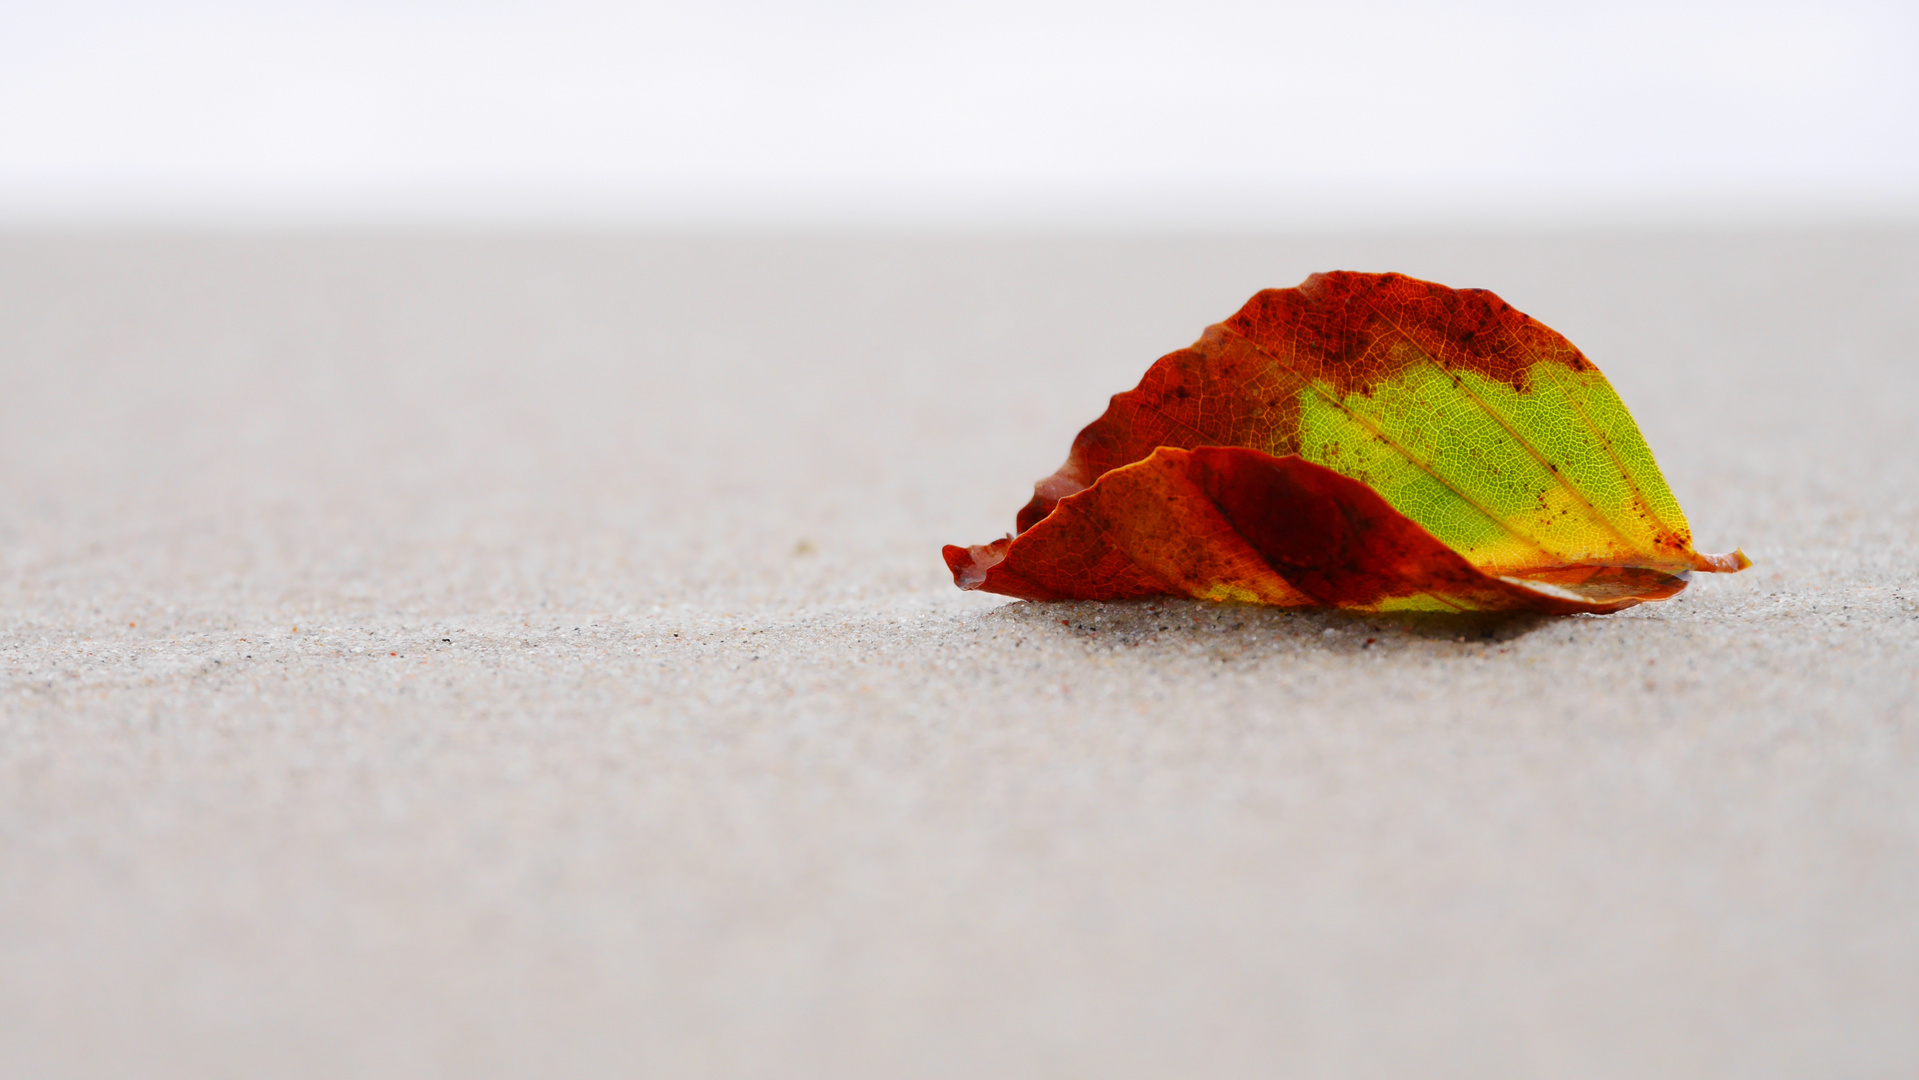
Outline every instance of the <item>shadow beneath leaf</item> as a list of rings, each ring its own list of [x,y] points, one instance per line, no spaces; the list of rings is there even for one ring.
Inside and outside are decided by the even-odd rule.
[[[994,608],[982,616],[990,625],[1038,636],[1055,636],[1117,646],[1137,646],[1153,642],[1194,643],[1228,646],[1278,641],[1335,652],[1350,652],[1398,645],[1451,643],[1478,647],[1512,642],[1543,629],[1585,621],[1587,616],[1555,616],[1532,613],[1417,613],[1371,614],[1322,609],[1215,603],[1175,598],[1151,598],[1126,601],[1021,601]]]

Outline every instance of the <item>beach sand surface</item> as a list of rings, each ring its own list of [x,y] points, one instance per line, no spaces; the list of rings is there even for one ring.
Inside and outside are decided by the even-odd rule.
[[[1919,230],[1212,237],[1208,238],[468,235],[10,235],[0,239],[0,1076],[41,1078],[440,1077],[1897,1077],[1919,1072]],[[955,590],[938,548],[995,539],[1108,398],[1259,290],[1327,269],[1389,270],[1494,291],[1579,344],[1632,407],[1705,551],[1746,550],[1756,567],[1614,617],[1408,621],[1182,602],[1026,604]]]

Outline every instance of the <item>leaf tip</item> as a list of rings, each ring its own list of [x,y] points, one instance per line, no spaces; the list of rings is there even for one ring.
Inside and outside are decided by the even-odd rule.
[[[1701,572],[1718,573],[1735,573],[1750,568],[1753,564],[1749,557],[1740,549],[1736,548],[1731,554],[1716,554],[1695,552],[1694,569]]]
[[[977,590],[985,581],[989,570],[1005,559],[1013,538],[1009,536],[989,544],[968,546],[944,545],[942,554],[954,578],[955,585],[962,590]]]

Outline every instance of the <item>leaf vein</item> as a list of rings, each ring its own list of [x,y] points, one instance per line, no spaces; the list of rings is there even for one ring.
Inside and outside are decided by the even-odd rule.
[[[1228,327],[1252,347],[1289,371],[1354,422],[1434,480],[1495,525],[1550,557],[1563,562],[1565,557],[1546,547],[1535,538],[1518,530],[1438,473],[1430,463],[1422,460],[1334,396],[1316,381],[1305,377],[1293,364],[1281,359],[1259,343]]]
[[[1612,532],[1629,551],[1635,546],[1616,523],[1606,516],[1579,490],[1528,440],[1461,380],[1454,378],[1453,385],[1457,390],[1504,430],[1529,455],[1548,472],[1558,486],[1570,494],[1585,510],[1590,518]],[[1366,305],[1397,333],[1416,349],[1426,352],[1419,342],[1392,317],[1368,299]],[[1542,361],[1514,337],[1515,342],[1528,357],[1530,369],[1539,367]],[[1600,432],[1568,393],[1568,398],[1597,438]],[[1624,470],[1604,439],[1598,439],[1620,468],[1621,475],[1625,476]],[[1431,358],[1444,371],[1450,372],[1443,355]],[[1445,341],[1441,336],[1442,352]]]

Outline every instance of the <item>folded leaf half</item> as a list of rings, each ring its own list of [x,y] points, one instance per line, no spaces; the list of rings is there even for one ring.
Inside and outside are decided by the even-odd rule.
[[[1629,413],[1599,371],[1564,338],[1484,290],[1457,290],[1395,274],[1316,274],[1296,289],[1263,291],[1191,347],[1165,356],[1077,437],[1064,467],[1040,483],[1018,519],[1020,534],[988,545],[944,549],[958,586],[1032,599],[1114,599],[1150,595],[1378,610],[1509,610],[1606,612],[1678,593],[1693,571],[1736,571],[1751,564],[1741,552],[1710,556],[1693,550],[1688,526]]]

